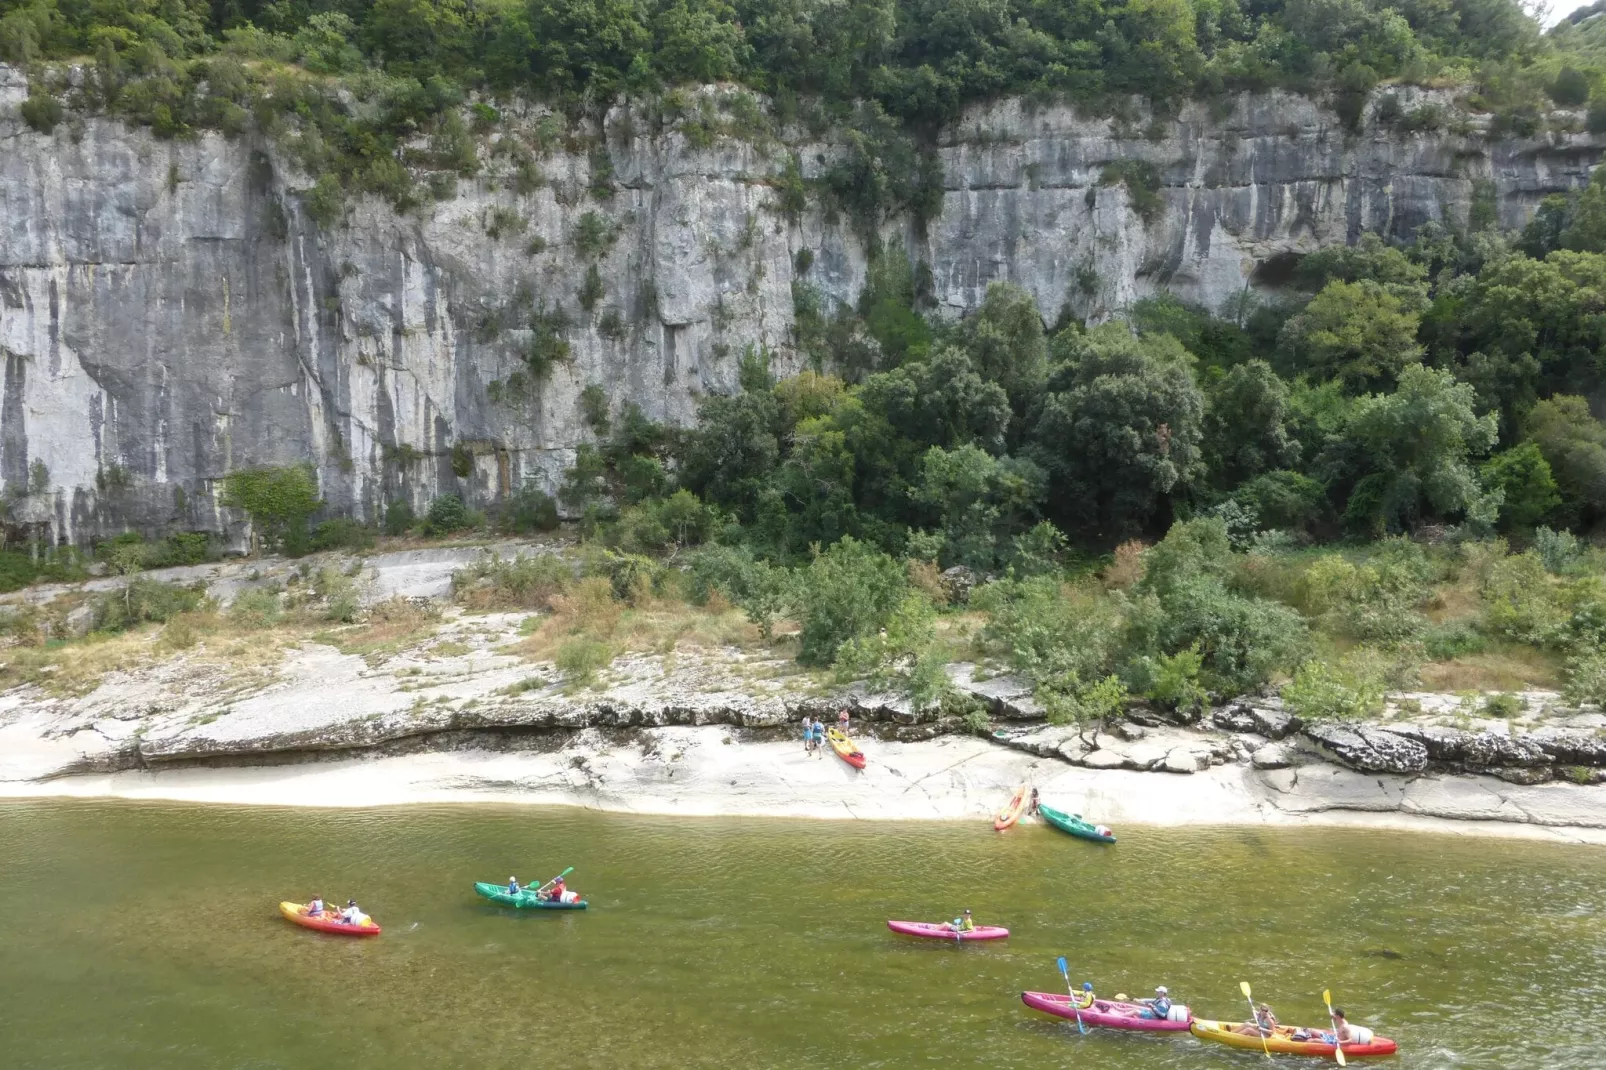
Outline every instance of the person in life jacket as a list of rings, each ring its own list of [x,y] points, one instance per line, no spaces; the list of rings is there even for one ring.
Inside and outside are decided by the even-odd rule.
[[[1147,1008],[1143,1016],[1163,1020],[1167,1019],[1173,1006],[1168,995],[1168,989],[1164,986],[1158,986],[1155,990],[1155,996],[1151,999],[1140,1000],[1139,1003]]]
[[[316,918],[321,916],[325,910],[325,904],[322,895],[315,895],[311,901],[305,906],[305,915],[311,918]]]
[[[948,929],[958,932],[973,932],[976,928],[970,909],[965,909],[962,916],[946,924]]]
[[[359,925],[365,917],[354,899],[350,899],[341,914],[340,919],[343,923],[351,925]]]
[[[520,894],[521,888],[516,876],[510,876],[507,888],[507,894],[516,896]]]
[[[1081,992],[1075,994],[1073,1001],[1077,1009],[1090,1009],[1095,1001],[1092,982],[1083,981]]]

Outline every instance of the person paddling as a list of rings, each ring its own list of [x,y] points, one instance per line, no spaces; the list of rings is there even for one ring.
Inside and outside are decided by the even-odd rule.
[[[1172,1008],[1172,1003],[1169,999],[1168,990],[1164,985],[1156,987],[1154,998],[1137,1001],[1147,1008],[1143,1016],[1163,1020],[1167,1019]]]
[[[944,926],[951,931],[960,932],[973,932],[976,928],[971,912],[967,907],[961,917],[953,919]]]
[[[355,925],[360,924],[364,916],[354,899],[349,899],[345,908],[341,913],[340,919],[344,924]]]
[[[1092,1008],[1095,999],[1092,982],[1084,981],[1081,992],[1074,994],[1074,1001],[1077,1008],[1084,1010]]]
[[[1251,1037],[1270,1037],[1276,1030],[1279,1023],[1271,1008],[1266,1003],[1259,1003],[1255,1009],[1255,1021],[1232,1027],[1232,1031]]]

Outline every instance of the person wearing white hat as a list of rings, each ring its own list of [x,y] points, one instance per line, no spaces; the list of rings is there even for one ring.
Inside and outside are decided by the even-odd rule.
[[[1163,985],[1157,987],[1153,998],[1140,1001],[1148,1007],[1154,1018],[1162,1020],[1167,1019],[1172,1007],[1167,988]]]

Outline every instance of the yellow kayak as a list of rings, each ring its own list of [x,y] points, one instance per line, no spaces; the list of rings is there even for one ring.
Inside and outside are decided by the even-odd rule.
[[[1010,801],[997,815],[994,822],[995,830],[1002,831],[1010,827],[1017,822],[1026,805],[1028,793],[1028,785],[1022,784]]]
[[[847,735],[835,727],[826,729],[826,737],[833,749],[844,761],[858,769],[863,769],[866,761],[865,756],[853,743]]]
[[[1194,1018],[1189,1029],[1197,1037],[1241,1049],[1330,1058],[1334,1056],[1334,1044],[1317,1039],[1294,1040],[1295,1032],[1302,1032],[1315,1037],[1320,1035],[1320,1030],[1297,1030],[1293,1027],[1279,1026],[1263,1042],[1260,1036],[1236,1032],[1237,1025]],[[1347,1058],[1359,1058],[1394,1055],[1397,1051],[1396,1041],[1375,1035],[1362,1027],[1363,1042],[1346,1042],[1341,1046]]]

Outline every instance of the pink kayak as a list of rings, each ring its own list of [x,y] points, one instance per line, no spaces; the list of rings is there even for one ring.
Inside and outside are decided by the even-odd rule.
[[[1021,994],[1022,1003],[1036,1010],[1073,1020],[1079,1015],[1084,1025],[1131,1030],[1184,1032],[1188,1030],[1191,1017],[1189,1007],[1174,1003],[1166,1020],[1143,1016],[1152,1013],[1143,1005],[1096,998],[1091,1008],[1078,1011],[1074,1010],[1068,994],[1027,991]]]
[[[969,941],[1003,939],[1009,935],[1009,930],[1003,927],[979,926],[969,932],[956,932],[950,925],[946,924],[889,920],[887,924],[889,929],[897,933],[910,936],[959,942]]]

